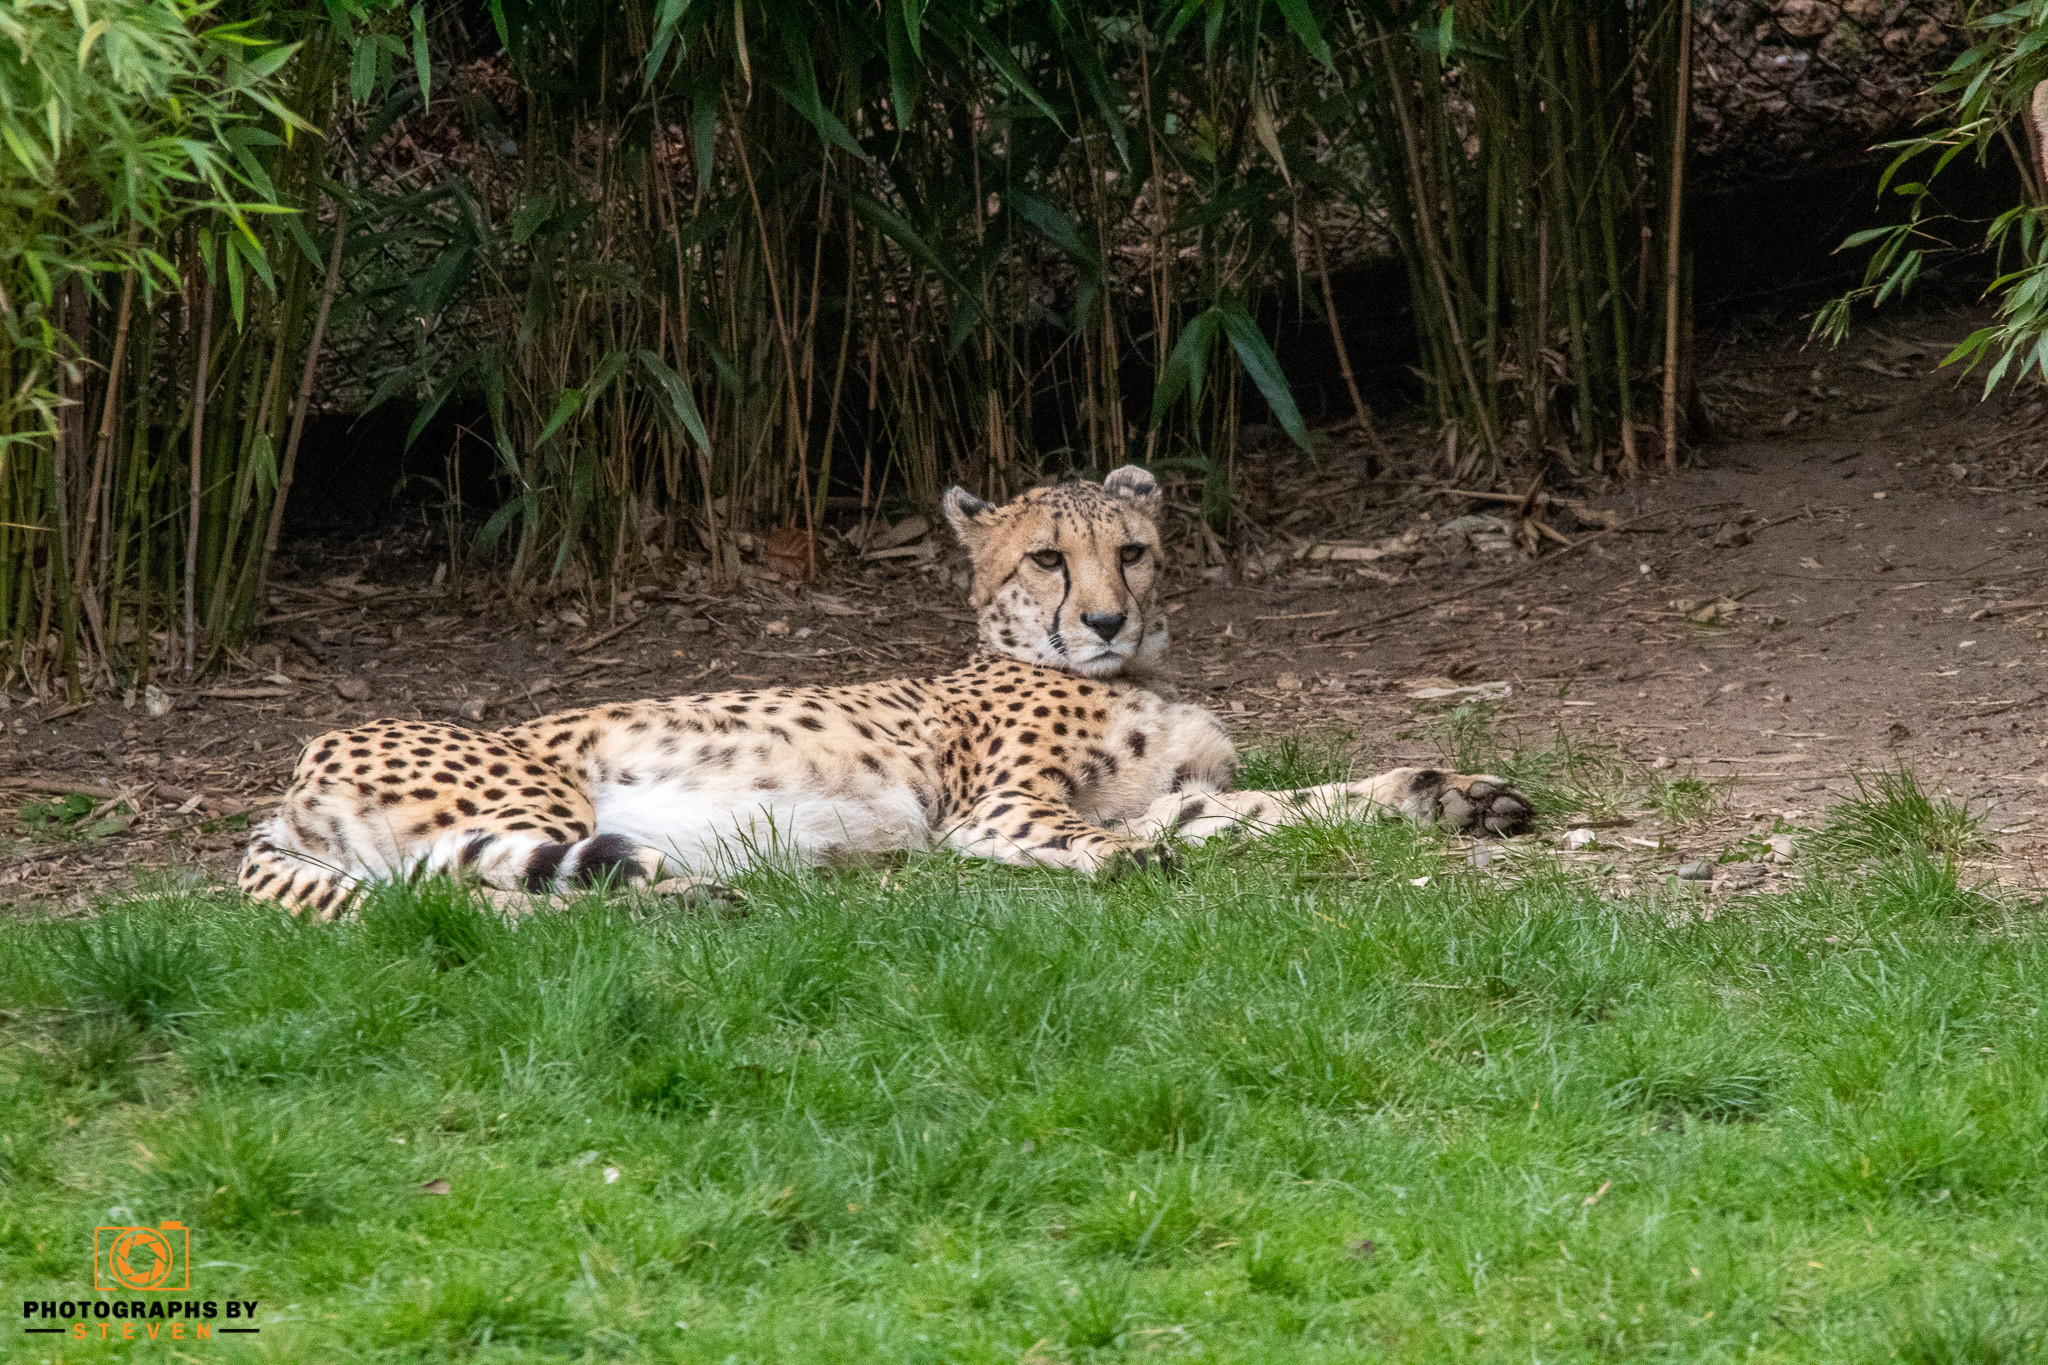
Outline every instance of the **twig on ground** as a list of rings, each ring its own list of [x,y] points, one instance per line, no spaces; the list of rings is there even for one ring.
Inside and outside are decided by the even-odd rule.
[[[1433,598],[1404,609],[1372,617],[1360,622],[1316,632],[1313,638],[1322,641],[1410,616],[1467,596],[1515,581],[1538,568],[1551,565],[1599,540],[1663,513],[1655,512],[1591,534],[1571,543],[1554,554],[1529,561],[1511,572],[1478,582],[1456,591]]]

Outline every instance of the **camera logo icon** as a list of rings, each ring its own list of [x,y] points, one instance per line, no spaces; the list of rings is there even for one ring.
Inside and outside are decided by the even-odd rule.
[[[190,1232],[182,1222],[166,1221],[153,1228],[139,1226],[95,1228],[94,1286],[96,1290],[161,1291],[184,1291],[190,1289],[189,1268]]]

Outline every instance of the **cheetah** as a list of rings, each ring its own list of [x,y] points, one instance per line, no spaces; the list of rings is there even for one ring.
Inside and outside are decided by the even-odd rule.
[[[1148,470],[1126,465],[1103,478],[1035,489],[998,506],[953,487],[943,498],[944,517],[970,557],[980,650],[960,669],[930,679],[724,692],[570,710],[491,733],[438,723],[391,721],[331,732],[306,746],[279,812],[256,829],[239,877],[245,893],[329,918],[344,911],[366,882],[464,872],[503,892],[545,893],[608,880],[677,887],[765,856],[824,867],[939,846],[1003,864],[1048,866],[1102,876],[1172,864],[1171,844],[1344,812],[1401,816],[1479,834],[1514,834],[1530,823],[1532,805],[1500,778],[1403,767],[1366,779],[1285,792],[1231,791],[1237,755],[1217,717],[1144,686],[1165,659],[1170,628],[1161,595],[1160,488]]]

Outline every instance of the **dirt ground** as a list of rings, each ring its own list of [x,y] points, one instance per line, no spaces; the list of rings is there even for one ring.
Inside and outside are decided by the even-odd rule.
[[[1337,731],[1352,734],[1360,766],[1443,761],[1441,709],[1463,696],[1487,697],[1500,734],[1623,757],[1646,777],[1697,773],[1726,793],[1717,816],[1674,829],[1635,811],[1601,821],[1599,856],[1629,879],[1723,852],[1749,835],[1812,822],[1862,774],[1905,763],[1928,785],[1974,802],[2003,835],[1980,875],[2035,888],[2048,883],[2048,430],[2034,394],[1979,402],[1979,385],[1932,369],[1976,317],[1942,313],[1866,331],[1841,351],[1802,348],[1799,334],[1723,342],[1702,360],[1719,437],[1681,474],[1561,489],[1590,506],[1536,506],[1538,556],[1511,537],[1519,507],[1422,482],[1364,479],[1336,436],[1317,467],[1280,452],[1248,470],[1248,529],[1225,566],[1186,518],[1171,537],[1185,563],[1174,589],[1175,686],[1220,711],[1245,740]],[[945,669],[965,656],[974,637],[960,558],[939,536],[843,548],[821,584],[800,588],[754,571],[734,590],[713,590],[689,563],[661,564],[603,615],[561,607],[524,611],[438,583],[422,535],[402,531],[301,555],[244,666],[198,685],[77,708],[0,698],[0,907],[64,912],[144,871],[213,879],[230,873],[248,822],[276,799],[305,740],[325,729],[388,714],[497,725],[573,704],[746,685],[844,681]],[[7,811],[53,827],[9,839]],[[1548,812],[1556,836],[1587,812]],[[54,817],[48,805],[73,791],[90,794]],[[1411,692],[1481,688],[1422,700]]]

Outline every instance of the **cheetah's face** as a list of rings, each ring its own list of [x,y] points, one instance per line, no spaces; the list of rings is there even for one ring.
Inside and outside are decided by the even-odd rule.
[[[1134,465],[1111,471],[1101,484],[1075,482],[1030,491],[1003,505],[991,505],[955,486],[944,496],[944,513],[972,559],[974,600],[982,648],[1020,661],[1099,679],[1148,670],[1162,661],[1167,643],[1167,617],[1157,597],[1163,567],[1156,521],[1163,497],[1151,473]]]

